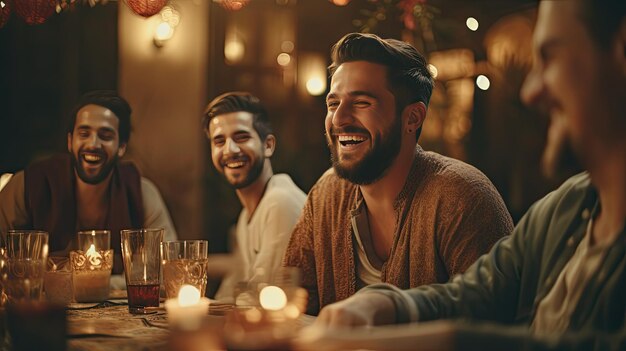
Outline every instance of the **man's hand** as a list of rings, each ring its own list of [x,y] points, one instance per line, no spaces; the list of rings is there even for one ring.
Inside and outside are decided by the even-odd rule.
[[[373,292],[368,292],[357,294],[345,300],[327,306],[323,308],[315,322],[314,326],[319,327],[347,327],[370,326],[385,324],[390,324],[395,322],[395,307],[393,301],[389,297],[379,293]]]

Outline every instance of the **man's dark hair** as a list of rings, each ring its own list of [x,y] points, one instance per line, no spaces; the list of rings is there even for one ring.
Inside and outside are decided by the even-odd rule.
[[[247,92],[229,92],[218,96],[209,103],[205,111],[202,123],[202,126],[205,131],[208,131],[209,121],[213,118],[227,113],[240,112],[250,112],[253,116],[253,126],[262,141],[264,141],[268,135],[273,133],[267,112],[257,97]]]
[[[393,39],[383,39],[373,34],[357,33],[350,33],[341,38],[333,47],[331,53],[332,64],[328,67],[331,77],[339,66],[345,62],[364,61],[375,63],[387,67],[387,74],[390,91],[395,95],[397,112],[399,116],[407,105],[417,102],[422,102],[428,107],[434,84],[433,78],[427,67],[426,59],[412,46],[405,42]],[[421,126],[416,135],[416,142],[421,132]]]
[[[70,117],[71,123],[68,124],[68,133],[73,133],[77,115],[80,109],[87,105],[94,104],[106,108],[113,112],[119,121],[119,129],[118,131],[120,144],[127,144],[129,140],[131,127],[130,122],[130,118],[132,111],[131,107],[125,99],[118,95],[117,91],[107,90],[97,90],[86,93],[80,97],[79,102],[73,110]]]
[[[579,16],[587,28],[591,37],[601,49],[609,49],[610,44],[614,40],[617,33],[622,22],[626,16],[626,1],[622,0],[578,0]]]

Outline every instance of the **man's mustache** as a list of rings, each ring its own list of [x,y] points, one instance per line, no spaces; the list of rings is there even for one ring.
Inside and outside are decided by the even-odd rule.
[[[369,136],[369,132],[366,129],[358,127],[352,126],[348,126],[344,127],[331,127],[330,132],[331,136],[335,136],[338,134],[365,134]]]

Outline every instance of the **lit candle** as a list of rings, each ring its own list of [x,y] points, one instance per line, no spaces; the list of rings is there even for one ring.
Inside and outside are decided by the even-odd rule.
[[[187,331],[197,330],[201,327],[202,321],[208,313],[209,307],[209,299],[200,296],[200,292],[196,287],[189,285],[183,285],[180,290],[177,298],[168,299],[165,303],[168,317],[168,322],[171,328],[174,328]]]
[[[278,311],[283,309],[287,304],[287,297],[284,291],[280,288],[276,286],[265,286],[260,292],[259,297],[259,301],[262,307],[267,310],[274,311]]]
[[[287,294],[281,287],[270,285],[262,288],[259,292],[258,298],[261,308],[253,308],[245,310],[234,310],[227,318],[224,337],[227,349],[258,350],[278,350],[289,349],[289,343],[294,331],[295,324],[288,319],[289,301]]]
[[[85,254],[90,264],[90,269],[93,271],[94,267],[98,267],[101,265],[102,261],[102,257],[95,249],[95,245],[91,244],[89,249],[88,250]]]
[[[109,295],[109,283],[112,266],[113,253],[111,249],[100,251],[92,242],[86,252],[80,251],[70,251],[70,260],[72,265],[73,275],[73,292],[75,301],[80,302],[98,302],[106,300]]]

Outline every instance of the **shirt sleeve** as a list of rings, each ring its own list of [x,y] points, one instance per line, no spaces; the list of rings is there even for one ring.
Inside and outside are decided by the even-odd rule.
[[[287,194],[281,194],[266,200],[270,200],[267,207],[263,209],[264,213],[261,213],[263,221],[259,252],[251,270],[252,272],[256,272],[260,269],[265,272],[275,272],[281,265],[284,255],[295,225],[300,216],[303,204]]]
[[[149,228],[164,228],[164,234],[163,241],[173,241],[177,240],[177,234],[166,206],[156,186],[149,180],[145,178],[141,178],[141,185],[144,210],[144,227]]]
[[[410,295],[406,291],[387,283],[371,284],[358,291],[357,294],[371,293],[375,293],[384,295],[391,299],[395,308],[395,323],[411,323],[416,322],[419,320],[417,307]]]
[[[9,229],[22,228],[28,224],[29,220],[25,205],[24,190],[24,172],[20,171],[13,175],[7,184],[0,192],[0,233],[3,237]]]

